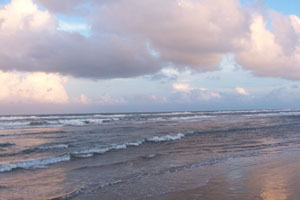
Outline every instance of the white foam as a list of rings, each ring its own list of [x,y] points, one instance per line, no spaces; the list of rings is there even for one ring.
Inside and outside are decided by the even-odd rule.
[[[94,147],[96,148],[92,148],[80,151],[76,151],[71,154],[74,155],[76,157],[90,157],[94,156],[95,153],[102,154],[110,150],[112,150],[108,147],[103,147],[105,148],[98,147],[100,148]]]
[[[130,146],[135,147],[139,146],[146,142],[161,142],[174,140],[178,140],[186,136],[186,135],[182,133],[177,133],[179,134],[160,136],[156,136],[151,138],[134,141],[124,142],[126,143],[115,144],[105,147],[96,147],[79,151],[72,152],[71,154],[67,154],[55,157],[41,158],[40,159],[26,160],[10,163],[0,164],[0,172],[10,171],[17,168],[29,169],[42,168],[46,167],[47,165],[70,160],[72,155],[76,157],[83,158],[91,157],[95,154],[103,154],[110,151],[117,150],[125,149]],[[39,147],[39,149],[47,149],[66,148],[70,147],[66,144],[57,144],[55,145],[47,146],[43,147]],[[186,133],[189,134],[191,133]]]
[[[175,117],[171,117],[170,120],[175,121],[195,121],[195,120],[197,121],[203,119],[211,118],[215,116],[201,115],[195,115],[193,116],[189,116]]]
[[[22,121],[2,121],[1,123],[0,121],[0,126],[9,127],[22,126],[26,126],[30,125],[30,122]]]
[[[126,143],[128,147],[129,146],[138,146],[144,143],[146,141],[144,139],[142,140],[131,142]]]
[[[76,157],[91,157],[95,154],[101,154],[105,153],[109,151],[116,150],[125,149],[130,146],[138,146],[144,143],[145,142],[144,138],[143,140],[136,141],[123,143],[119,144],[113,144],[107,147],[97,147],[80,151],[74,152],[71,154],[74,155]]]
[[[119,144],[113,144],[109,146],[105,147],[96,147],[88,149],[82,150],[83,151],[78,151],[71,153],[76,157],[91,157],[95,155],[93,154],[103,154],[110,151],[115,150],[125,149],[128,147],[132,146],[136,147],[139,146],[148,141],[149,142],[162,142],[174,140],[178,140],[186,136],[184,135],[186,134],[179,133],[178,134],[161,136],[156,136],[151,138],[145,139],[143,139],[136,141],[127,142]]]
[[[157,136],[147,139],[147,141],[154,142],[161,142],[173,140],[177,140],[182,138],[186,136],[185,135],[181,133],[177,133],[179,134],[173,135]]]
[[[120,118],[125,117],[132,116],[132,114],[97,114],[95,115],[94,116],[94,117],[103,118],[109,118],[107,119],[112,118]]]
[[[92,124],[102,124],[105,119],[96,119],[90,118],[87,118],[83,119],[69,119],[59,120],[57,121],[61,124],[67,125],[80,126]]]
[[[80,119],[67,119],[67,120],[65,119],[63,120],[59,120],[59,123],[66,125],[72,125],[79,126],[87,124],[82,120]]]
[[[10,163],[0,164],[0,172],[5,172],[10,171],[14,169],[21,168],[26,169],[30,169],[43,168],[47,166],[47,165],[70,160],[70,155],[66,154],[64,155],[63,155],[55,157],[42,158],[38,159],[26,160],[15,162]]]
[[[147,158],[153,158],[158,155],[156,154],[151,154],[144,157]]]
[[[140,114],[138,115],[145,116],[166,116],[181,115],[189,115],[194,113],[192,112],[167,112],[163,113],[150,113]]]
[[[38,116],[4,116],[0,117],[1,122],[3,120],[9,121],[16,120],[34,119],[38,118],[36,117]]]

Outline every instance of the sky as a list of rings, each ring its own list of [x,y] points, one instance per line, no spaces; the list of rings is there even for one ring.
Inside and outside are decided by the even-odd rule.
[[[266,0],[142,0],[0,0],[0,114],[40,114],[63,113],[191,111],[208,110],[282,109],[300,109],[300,1]]]

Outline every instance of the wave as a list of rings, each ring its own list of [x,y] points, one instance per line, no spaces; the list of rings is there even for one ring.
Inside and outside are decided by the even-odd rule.
[[[94,118],[96,119],[91,118],[88,118],[84,119],[75,119],[59,120],[58,122],[59,124],[68,125],[79,126],[93,124],[101,124],[107,122],[108,122],[106,118],[106,120],[104,119],[100,119]],[[113,121],[113,120],[114,119],[110,120]],[[115,120],[117,120],[116,118]]]
[[[188,132],[184,133],[180,133],[161,136],[156,136],[149,138],[117,144],[112,144],[108,146],[96,147],[68,153],[60,156],[31,160],[26,160],[10,163],[0,164],[0,172],[10,171],[17,168],[31,169],[40,168],[46,167],[47,165],[52,164],[59,162],[68,161],[72,158],[85,158],[92,157],[96,154],[103,154],[112,151],[126,149],[129,147],[137,147],[145,143],[161,143],[169,141],[173,141],[182,139],[187,136],[191,136],[196,134],[200,134],[202,132]],[[61,148],[66,148],[70,147],[66,144],[57,144],[38,148],[39,150],[43,150]],[[156,156],[156,154],[152,154],[154,155],[149,155],[149,158]],[[200,164],[203,165],[203,163]]]
[[[1,116],[0,119],[1,121],[16,120],[33,119],[39,118],[36,116]]]
[[[96,147],[80,151],[73,152],[72,155],[76,157],[83,157],[85,158],[94,156],[94,154],[103,154],[110,151],[116,150],[125,149],[129,147],[136,147],[141,145],[145,143],[146,142],[160,143],[163,142],[175,140],[178,140],[182,138],[191,133],[179,133],[177,134],[161,136],[155,136],[150,138],[142,139],[137,141],[133,141],[117,144],[113,144],[109,146],[105,147]]]
[[[8,147],[16,145],[17,144],[11,143],[0,143],[0,147]]]
[[[100,119],[94,118],[84,118],[82,119],[60,119],[52,120],[54,119],[46,120],[39,120],[33,119],[35,120],[19,121],[0,121],[0,128],[1,130],[10,129],[14,129],[33,128],[49,128],[53,127],[53,128],[57,127],[68,126],[75,126],[94,125],[112,122],[119,120],[119,118]]]
[[[31,135],[36,135],[51,134],[57,134],[61,133],[62,134],[67,132],[65,131],[44,131],[40,132],[17,132],[2,134],[0,134],[0,137],[18,136]]]
[[[28,123],[30,124],[28,125],[33,126],[46,125],[50,124],[46,121],[33,121]]]
[[[52,145],[39,147],[37,148],[41,150],[56,149],[64,149],[69,147],[69,145],[65,144],[55,144],[57,145]]]
[[[144,116],[167,116],[182,115],[188,115],[195,114],[198,112],[161,112],[157,113],[142,113],[137,115]]]
[[[144,113],[112,114],[96,114],[68,115],[47,115],[25,116],[0,116],[0,129],[11,129],[34,128],[46,128],[68,126],[74,126],[97,125],[107,123],[129,123],[166,122],[182,122],[197,121],[209,119],[213,119],[218,117],[231,116],[256,117],[281,116],[296,116],[300,115],[300,110],[253,110],[245,111],[241,110],[239,111],[217,111],[195,112],[178,112],[156,113]]]
[[[96,154],[104,154],[104,153],[116,150],[126,149],[129,147],[136,147],[141,145],[147,142],[156,143],[160,143],[168,141],[178,140],[192,133],[178,133],[178,134],[150,137],[152,138],[143,139],[136,141],[131,141],[123,143],[117,144],[113,144],[109,146],[105,147],[96,147],[70,153],[55,157],[44,158],[31,160],[26,160],[10,163],[0,164],[0,172],[4,172],[13,170],[18,168],[29,169],[43,168],[50,164],[66,161],[70,161],[71,157],[80,158],[85,158],[92,157]],[[66,148],[70,147],[66,144],[56,144],[52,145],[43,147],[38,147],[37,149],[40,150],[57,149]],[[31,150],[24,151],[21,153],[28,153],[37,150],[32,148]]]
[[[125,117],[132,116],[132,114],[95,114],[94,117],[105,118],[121,118]]]
[[[69,154],[66,154],[62,155],[54,157],[42,158],[38,159],[26,160],[15,162],[10,163],[0,164],[0,172],[5,172],[20,168],[25,169],[30,169],[45,168],[47,165],[65,161],[69,161],[71,159]]]
[[[152,142],[161,142],[173,140],[177,140],[182,138],[186,136],[186,135],[182,133],[179,133],[175,135],[158,136],[157,136],[147,139],[147,141]]]
[[[141,141],[136,141],[123,143],[119,144],[114,144],[107,147],[97,147],[84,150],[80,151],[72,152],[74,153],[70,154],[76,157],[80,157],[85,158],[94,156],[94,154],[102,154],[110,151],[115,150],[125,149],[130,146],[138,146],[144,143],[145,140],[139,140]]]

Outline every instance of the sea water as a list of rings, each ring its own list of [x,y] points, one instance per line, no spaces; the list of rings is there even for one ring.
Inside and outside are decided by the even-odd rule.
[[[300,110],[248,110],[244,111],[171,112],[163,113],[123,113],[89,114],[38,115],[10,116],[0,116],[0,199],[84,199],[88,196],[103,199],[144,199],[179,191],[188,190],[205,185],[223,168],[229,167],[228,162],[240,167],[246,167],[242,163],[264,158],[279,152],[298,151],[300,144]]]

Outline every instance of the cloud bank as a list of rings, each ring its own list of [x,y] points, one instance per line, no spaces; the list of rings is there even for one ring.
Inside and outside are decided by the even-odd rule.
[[[158,70],[160,65],[150,53],[146,45],[134,41],[129,39],[124,39],[119,36],[111,34],[95,34],[93,37],[87,38],[77,33],[70,33],[65,31],[57,30],[58,25],[57,20],[54,16],[47,11],[43,11],[39,10],[37,5],[30,0],[12,0],[12,2],[0,10],[0,69],[7,71],[13,70],[28,71],[58,72],[64,75],[71,75],[76,77],[99,78],[129,77],[152,73]]]
[[[266,13],[242,7],[238,0],[130,0],[102,0],[98,1],[92,0],[55,0],[51,1],[41,0],[13,0],[8,4],[0,7],[0,70],[9,71],[15,70],[30,72],[51,72],[78,77],[97,79],[104,79],[137,76],[156,73],[166,67],[184,68],[188,67],[200,71],[207,71],[218,70],[223,55],[231,53],[235,55],[237,63],[256,74],[262,76],[282,77],[288,79],[300,79],[299,63],[300,59],[300,20],[296,15],[285,16],[274,11]],[[69,16],[84,17],[91,32],[90,36],[86,37],[77,32],[69,32],[60,28],[61,23],[57,17],[57,13]]]

